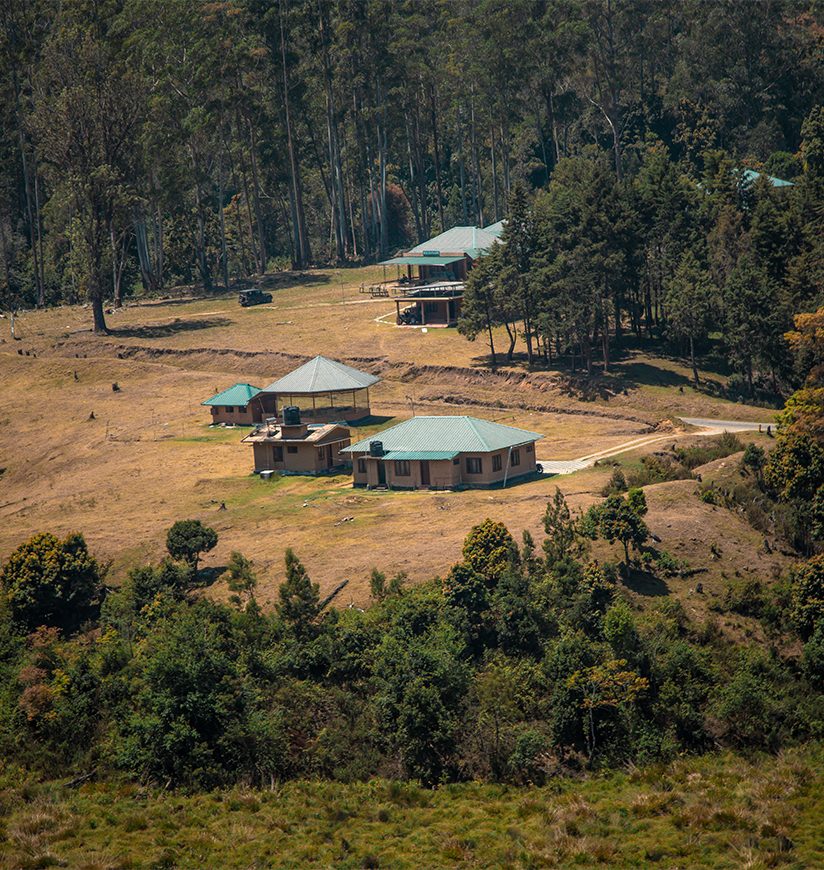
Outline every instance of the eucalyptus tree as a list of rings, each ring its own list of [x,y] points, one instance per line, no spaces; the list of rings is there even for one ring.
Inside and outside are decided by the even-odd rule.
[[[83,282],[92,307],[94,331],[102,334],[107,331],[103,304],[108,284],[103,272],[112,219],[118,204],[129,198],[133,181],[132,143],[142,116],[145,92],[140,76],[127,64],[120,36],[117,4],[100,2],[90,9],[80,1],[63,3],[45,47],[34,85],[34,109],[31,122],[36,133],[45,170],[57,195],[63,196],[71,209],[71,235],[82,248]]]

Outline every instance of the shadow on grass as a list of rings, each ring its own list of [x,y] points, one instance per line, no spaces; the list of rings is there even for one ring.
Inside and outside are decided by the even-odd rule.
[[[196,318],[184,320],[179,318],[175,319],[172,323],[164,324],[114,328],[109,331],[110,336],[118,338],[163,338],[186,332],[203,330],[231,325],[233,321],[223,317],[217,318]]]
[[[268,290],[299,286],[310,286],[330,283],[332,279],[329,274],[322,272],[297,272],[287,271],[263,276],[257,281],[249,282],[248,287],[256,286]]]
[[[364,428],[384,425],[394,419],[394,416],[378,415],[369,415],[350,424],[351,428]]]
[[[221,566],[212,566],[199,568],[196,576],[193,580],[192,585],[195,588],[206,588],[211,586],[218,581],[223,574],[227,571],[228,566],[223,565]]]
[[[549,373],[558,377],[561,394],[581,401],[607,401],[612,397],[642,387],[658,387],[677,388],[683,392],[688,387],[701,394],[729,401],[743,401],[765,407],[780,407],[784,398],[775,395],[769,385],[756,385],[754,396],[742,394],[741,386],[726,385],[720,379],[734,374],[716,342],[712,344],[697,358],[702,380],[696,385],[689,371],[689,359],[673,350],[671,344],[665,341],[642,339],[625,336],[621,346],[613,346],[610,350],[609,370],[605,374],[599,356],[593,359],[591,376],[582,368],[580,356],[576,358],[577,366],[573,368],[571,355],[553,356],[551,363],[537,357],[530,366],[526,353],[517,351],[509,361],[504,353],[497,353],[498,367],[492,366],[491,353],[481,354],[471,359],[473,367],[493,371],[497,368],[519,369],[526,373]],[[682,367],[685,371],[674,371],[665,365],[656,365],[656,359]],[[638,359],[641,355],[652,359]]]
[[[623,578],[623,583],[627,588],[640,595],[651,597],[657,597],[664,596],[669,594],[669,588],[665,582],[653,574],[649,572],[637,569],[631,569],[628,575]]]

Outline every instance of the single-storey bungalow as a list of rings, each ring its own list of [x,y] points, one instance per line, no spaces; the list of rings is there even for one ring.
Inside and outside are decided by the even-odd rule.
[[[460,314],[466,277],[476,261],[499,240],[504,224],[500,221],[486,228],[471,226],[456,226],[412,248],[400,256],[383,261],[381,265],[398,267],[398,275],[396,281],[387,281],[395,294],[398,325],[454,326]],[[400,275],[401,267],[405,267],[406,275]],[[402,309],[400,303],[410,303]]]
[[[211,408],[212,424],[252,425],[264,419],[264,408],[260,398],[261,390],[253,385],[245,383],[238,383],[201,403]]]
[[[242,440],[253,447],[255,473],[270,471],[300,474],[320,474],[348,464],[351,459],[340,451],[351,443],[349,428],[340,424],[309,424],[301,420],[300,409],[286,406],[283,410],[283,422],[268,421]]]
[[[379,382],[380,378],[320,355],[262,389],[260,397],[268,413],[277,416],[279,408],[287,406],[299,406],[303,418],[317,422],[336,421],[354,422],[370,415],[369,388]]]
[[[536,473],[535,442],[542,438],[540,434],[469,416],[417,416],[345,448],[343,452],[352,458],[354,486],[399,489],[453,489],[461,487],[491,487]]]

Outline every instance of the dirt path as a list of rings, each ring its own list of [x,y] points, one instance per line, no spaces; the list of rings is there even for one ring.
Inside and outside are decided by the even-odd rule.
[[[670,432],[639,437],[615,446],[572,460],[555,461],[538,459],[547,476],[573,473],[594,464],[599,460],[613,457],[625,452],[647,446],[654,443],[675,438],[686,433],[676,433]],[[760,431],[761,427],[769,424],[753,422],[732,421],[708,418],[682,418],[685,422],[702,430],[691,434],[699,436],[710,436],[730,432]]]

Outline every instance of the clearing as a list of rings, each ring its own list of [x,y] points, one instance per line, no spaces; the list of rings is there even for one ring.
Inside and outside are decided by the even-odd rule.
[[[590,381],[564,370],[528,370],[522,359],[489,371],[486,345],[466,341],[453,329],[399,329],[375,320],[394,306],[392,300],[364,298],[357,288],[378,269],[329,270],[273,277],[263,283],[274,293],[274,303],[241,310],[235,293],[135,303],[108,316],[112,334],[98,338],[89,331],[90,311],[85,305],[25,313],[17,319],[17,341],[5,329],[0,350],[4,400],[0,416],[0,560],[34,531],[82,531],[99,558],[113,560],[110,578],[116,584],[133,564],[163,556],[165,530],[177,519],[196,516],[216,528],[221,542],[205,560],[207,580],[219,575],[232,550],[242,550],[259,567],[261,603],[271,604],[282,576],[282,551],[293,546],[324,594],[344,579],[350,581],[337,603],[363,605],[368,599],[368,575],[374,564],[388,573],[405,570],[414,581],[444,573],[457,558],[468,528],[488,516],[504,521],[516,537],[527,528],[539,539],[545,502],[559,485],[576,508],[596,501],[610,471],[599,466],[490,491],[377,493],[352,489],[348,475],[313,478],[281,477],[266,483],[251,475],[251,449],[239,443],[246,431],[210,427],[202,400],[240,379],[262,386],[319,352],[380,375],[383,382],[372,390],[373,420],[352,434],[360,438],[414,413],[468,413],[544,433],[538,456],[552,462],[605,457],[629,442],[628,462],[668,441],[696,438],[669,422],[675,417],[772,422],[773,411],[724,399],[725,376],[704,370],[700,389],[693,387],[684,362],[629,345],[607,375]],[[699,502],[694,481],[678,481],[649,488],[650,524],[668,550],[708,569],[703,586],[711,590],[726,571],[702,547],[688,546],[693,538],[740,541],[740,563],[769,578],[784,558],[761,553],[762,540],[736,515]],[[224,584],[214,583],[209,594],[226,596]]]

